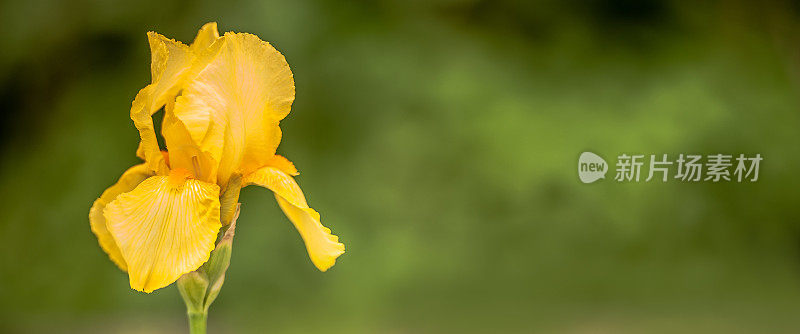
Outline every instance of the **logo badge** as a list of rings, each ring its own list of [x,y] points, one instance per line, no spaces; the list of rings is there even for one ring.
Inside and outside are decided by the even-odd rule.
[[[603,158],[591,152],[582,152],[579,158],[578,165],[578,173],[580,180],[584,183],[591,183],[604,178],[608,170],[608,165]]]

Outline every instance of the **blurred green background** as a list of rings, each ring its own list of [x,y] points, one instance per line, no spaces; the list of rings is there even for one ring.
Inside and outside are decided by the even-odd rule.
[[[0,1],[0,16],[5,32],[0,53],[0,237],[0,333],[186,333],[184,306],[174,286],[148,295],[129,290],[126,276],[108,260],[90,231],[87,217],[90,204],[128,167],[138,162],[134,154],[139,138],[127,114],[135,93],[149,82],[149,52],[145,34],[149,29],[188,43],[203,23],[217,20],[221,31],[251,32],[272,43],[285,55],[295,75],[297,93],[291,114],[281,124],[285,136],[277,152],[293,160],[302,173],[298,178],[312,205],[348,248],[330,272],[319,273],[308,259],[302,240],[280,211],[269,190],[245,188],[231,266],[222,293],[210,311],[210,333],[796,333],[800,331],[800,149],[800,6],[785,2],[713,1],[701,5],[674,1],[306,1],[142,1],[126,3],[103,0]],[[612,162],[621,153],[763,154],[759,180],[754,183],[619,183],[608,179],[586,186],[576,176],[576,157],[588,149]]]

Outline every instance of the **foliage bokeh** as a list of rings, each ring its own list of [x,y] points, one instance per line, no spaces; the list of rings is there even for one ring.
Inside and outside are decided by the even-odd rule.
[[[188,42],[203,23],[217,20],[221,31],[249,31],[274,44],[286,57],[294,73],[298,95],[288,118],[281,123],[285,135],[278,152],[295,162],[302,174],[297,178],[312,204],[349,248],[330,272],[320,274],[308,260],[302,242],[265,189],[244,189],[231,267],[208,324],[212,332],[338,333],[539,332],[569,333],[790,332],[800,331],[800,250],[799,177],[800,8],[783,2],[721,1],[703,5],[668,1],[479,1],[471,0],[350,2],[332,1],[140,1],[136,2],[31,0],[0,2],[0,16],[7,32],[0,57],[0,137],[0,332],[167,333],[184,330],[184,309],[174,287],[148,295],[128,290],[126,277],[102,253],[89,229],[86,212],[94,199],[137,159],[133,155],[139,138],[128,116],[131,99],[149,80],[148,29]],[[618,183],[608,180],[585,186],[575,177],[577,155],[589,149],[611,160],[620,153],[761,153],[764,157],[758,183]]]

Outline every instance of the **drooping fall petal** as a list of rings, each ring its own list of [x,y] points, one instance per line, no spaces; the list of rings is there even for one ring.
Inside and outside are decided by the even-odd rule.
[[[94,202],[89,214],[90,226],[93,233],[97,236],[100,246],[109,256],[112,261],[123,271],[127,271],[127,265],[118,246],[108,230],[103,212],[106,205],[116,199],[118,195],[131,191],[143,181],[154,174],[149,169],[145,164],[140,164],[132,167],[125,171],[117,182],[105,190],[100,197]]]
[[[285,214],[289,218],[303,238],[310,258],[319,270],[325,271],[335,264],[336,258],[345,252],[345,246],[338,241],[338,237],[331,234],[331,230],[321,224],[319,213],[309,207],[302,191],[293,178],[280,169],[268,166],[247,175],[243,180],[245,185],[255,184],[268,188],[274,192],[279,205]]]
[[[268,43],[253,35],[242,33],[227,33],[202,58],[199,68],[193,68],[193,74],[182,94],[176,101],[175,114],[184,124],[202,151],[209,152],[214,160],[220,162],[217,183],[224,186],[233,173],[246,175],[265,165],[273,155],[280,141],[281,133],[278,122],[289,113],[294,97],[294,79],[285,58]]]
[[[275,154],[268,162],[267,165],[268,166],[274,167],[279,169],[288,175],[295,176],[299,175],[299,172],[292,162],[286,158],[280,155]]]
[[[184,274],[195,270],[208,259],[221,224],[219,220],[219,186],[188,178],[191,173],[180,169],[171,171],[169,176],[153,176],[144,181],[132,191],[120,195],[113,201],[107,205],[104,211],[108,229],[116,242],[127,264],[131,288],[141,291],[148,292],[167,286]]]

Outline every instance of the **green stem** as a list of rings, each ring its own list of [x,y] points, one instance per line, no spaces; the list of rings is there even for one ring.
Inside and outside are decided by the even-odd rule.
[[[225,278],[225,273],[229,266],[232,247],[232,240],[235,231],[236,221],[239,211],[238,196],[241,183],[241,177],[234,177],[229,184],[230,190],[226,190],[221,200],[223,204],[222,211],[223,221],[227,226],[220,233],[215,249],[211,252],[207,261],[197,270],[187,273],[178,278],[176,285],[186,305],[189,324],[191,334],[206,334],[207,314],[209,307],[218,295]]]
[[[189,311],[188,314],[190,330],[190,334],[206,334],[206,330],[207,314],[205,311]]]

